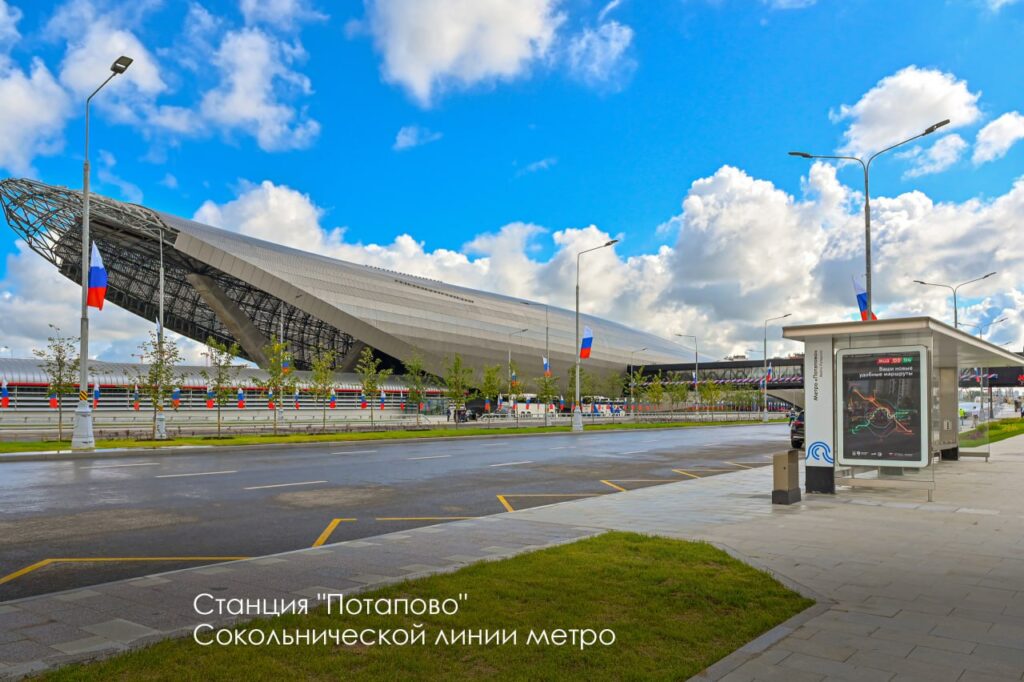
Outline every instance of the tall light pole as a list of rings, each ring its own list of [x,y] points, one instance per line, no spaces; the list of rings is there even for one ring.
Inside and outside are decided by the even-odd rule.
[[[958,329],[958,310],[957,293],[959,288],[966,285],[986,279],[996,274],[996,272],[991,272],[983,276],[955,285],[956,286],[945,284],[928,282],[920,280],[913,280],[914,282],[922,285],[946,288],[952,290],[954,311],[954,327]]]
[[[549,366],[551,361],[549,346],[549,305],[546,303],[542,303],[545,310],[545,355],[544,357]],[[544,405],[544,425],[548,426],[548,405]],[[523,301],[523,304],[529,306],[533,305],[530,301]],[[544,378],[548,378],[546,374]]]
[[[646,351],[647,347],[634,350],[630,352],[629,376],[630,380],[630,401],[633,414],[635,415],[636,409],[634,395],[634,367],[633,358],[636,353]]]
[[[81,234],[82,238],[81,245],[82,254],[81,271],[82,275],[79,370],[79,400],[75,415],[75,422],[72,437],[72,450],[92,450],[95,446],[92,421],[92,414],[87,392],[88,372],[88,276],[90,264],[90,179],[89,146],[90,106],[92,98],[108,83],[116,76],[125,72],[133,60],[126,56],[120,56],[110,67],[111,73],[102,84],[87,97],[85,109],[85,155],[83,167],[83,204]]]
[[[859,157],[838,155],[820,155],[797,151],[791,151],[788,155],[808,159],[832,159],[856,161],[862,166],[864,179],[865,256],[866,270],[867,320],[872,319],[873,308],[872,287],[871,245],[870,202],[869,175],[871,162],[880,155],[915,140],[933,133],[950,122],[948,118],[926,128],[922,133],[890,146],[870,156],[866,162]]]
[[[582,412],[580,402],[580,392],[581,350],[580,345],[581,341],[580,334],[580,257],[587,253],[611,246],[618,242],[618,239],[613,239],[599,246],[584,250],[577,253],[576,268],[576,281],[575,298],[576,302],[575,315],[575,396],[571,431],[576,432],[583,432]]]
[[[699,369],[698,339],[696,335],[683,334],[679,333],[675,333],[674,336],[682,338],[692,338],[694,341],[694,347],[695,359],[693,377],[693,383],[694,385],[696,414],[699,416],[700,412],[699,405],[698,377]]]
[[[764,333],[763,358],[764,368],[763,381],[764,385],[763,390],[763,411],[762,422],[768,422],[767,406],[768,386],[768,380],[767,376],[768,370],[767,345],[767,332],[768,322],[783,319],[791,316],[791,312],[783,315],[766,319],[764,323]]]
[[[530,330],[527,328],[517,330],[508,333],[508,362],[507,367],[509,400],[512,401],[512,375],[511,354],[512,336],[515,335],[524,333]],[[518,412],[516,409],[516,417],[518,421]]]

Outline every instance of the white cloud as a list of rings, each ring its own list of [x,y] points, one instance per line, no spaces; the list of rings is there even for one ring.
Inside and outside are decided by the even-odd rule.
[[[326,21],[327,16],[317,11],[305,0],[241,0],[240,8],[247,24],[255,24],[260,23],[286,30],[292,30],[299,24],[310,21]]]
[[[1016,3],[1020,0],[987,0],[987,3],[990,10],[996,12],[1005,7]]]
[[[547,157],[528,164],[521,169],[516,176],[520,176],[550,169],[552,167],[557,163],[557,157]]]
[[[0,0],[0,51],[1,51],[20,40],[20,34],[18,30],[17,25],[22,17],[22,13],[19,8],[8,4],[5,0]]]
[[[623,0],[610,0],[600,11],[597,18],[598,22],[603,22],[607,16],[622,4]]]
[[[177,189],[179,184],[177,179],[174,175],[170,173],[166,173],[163,179],[158,183],[170,189]]]
[[[854,105],[842,105],[838,111],[830,114],[833,122],[851,121],[844,134],[845,141],[840,152],[859,156],[871,154],[920,133],[930,125],[944,119],[950,119],[949,130],[972,124],[981,116],[976,103],[981,93],[970,92],[966,81],[958,79],[952,74],[930,69],[909,66],[894,74],[883,78]]]
[[[0,110],[0,165],[15,174],[32,175],[32,159],[38,155],[49,155],[59,152],[63,147],[63,132],[67,119],[72,115],[69,97],[39,58],[33,60],[28,73],[0,60],[0,102],[4,103]]]
[[[967,142],[957,134],[951,134],[942,137],[928,148],[916,146],[905,152],[898,153],[898,157],[913,160],[914,166],[904,173],[904,177],[915,177],[942,172],[958,162],[968,146]]]
[[[1002,158],[1016,142],[1024,138],[1024,116],[1016,111],[1006,113],[984,126],[977,135],[972,161],[977,165]]]
[[[301,45],[282,43],[259,29],[249,28],[228,32],[213,58],[213,63],[221,73],[221,83],[203,96],[200,109],[205,118],[226,131],[238,129],[254,136],[262,150],[269,151],[304,148],[310,146],[319,134],[320,124],[304,111],[284,102],[289,94],[309,95],[313,92],[309,79],[290,66],[306,57]]]
[[[736,168],[724,166],[711,176],[695,181],[686,193],[682,213],[667,222],[671,243],[652,252],[624,257],[611,248],[595,253],[583,264],[584,304],[588,311],[658,334],[696,329],[708,354],[721,356],[759,341],[764,317],[793,311],[793,322],[854,318],[857,310],[849,276],[863,272],[861,195],[838,181],[835,167],[818,162],[811,167],[800,196],[793,196]],[[575,252],[616,236],[593,225],[554,231],[530,223],[512,223],[471,239],[461,250],[434,249],[405,233],[386,244],[348,243],[344,229],[321,227],[322,212],[308,195],[265,181],[244,187],[237,199],[222,205],[207,202],[194,217],[257,237],[268,238],[320,254],[572,308],[572,287],[550,287],[550,282],[574,280]],[[1024,268],[1024,246],[1005,241],[1005,226],[1024,220],[1024,178],[1008,193],[989,202],[936,203],[920,192],[873,198],[875,300],[880,317],[926,313],[945,320],[952,317],[948,300],[939,293],[910,283],[924,272],[941,281],[957,281],[991,269],[1001,272],[970,293],[989,298],[989,312],[1009,315],[1017,321],[1003,329],[1001,340],[1024,339],[1023,290],[1013,274]],[[769,352],[792,352],[797,346],[775,341]],[[534,254],[545,244],[554,248],[550,259],[538,259]]]
[[[143,200],[143,192],[139,186],[118,176],[113,170],[117,162],[113,154],[106,150],[99,150],[99,164],[97,170],[97,177],[101,185],[108,185],[117,188],[119,196],[122,200],[132,203],[141,204]]]
[[[557,11],[559,0],[373,0],[367,0],[368,24],[376,46],[383,56],[382,72],[385,81],[403,86],[420,105],[428,107],[439,92],[518,78],[527,72],[531,66],[547,56],[564,16]]]
[[[801,9],[815,5],[817,0],[762,0],[762,3],[767,5],[772,9],[782,10]]]
[[[618,90],[636,67],[636,62],[626,55],[634,34],[630,27],[615,21],[609,21],[599,26],[596,30],[588,28],[572,38],[568,46],[568,62],[571,74],[577,79],[592,87]]]
[[[400,151],[430,143],[439,140],[443,137],[442,133],[433,131],[427,128],[416,125],[410,125],[401,127],[396,136],[393,146],[394,151]]]

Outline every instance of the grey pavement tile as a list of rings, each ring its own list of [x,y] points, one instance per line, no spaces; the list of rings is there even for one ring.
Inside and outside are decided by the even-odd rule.
[[[60,601],[75,602],[83,600],[92,599],[101,596],[101,593],[97,591],[89,589],[83,589],[55,595],[52,598]]]
[[[47,614],[33,612],[19,608],[0,615],[0,631],[4,631],[13,630],[27,626],[42,624],[51,621],[51,616]]]
[[[118,618],[105,622],[83,627],[82,629],[95,635],[126,644],[141,638],[157,634],[156,630],[125,619]]]
[[[1020,666],[988,657],[983,654],[967,654],[941,650],[925,647],[916,647],[907,658],[929,662],[947,667],[998,675],[1015,676],[1018,680],[1024,673],[1024,666]]]
[[[1009,677],[997,675],[986,674],[971,670],[966,670],[957,682],[1019,682],[1020,678],[1016,677]]]
[[[801,653],[794,653],[785,658],[779,665],[785,668],[826,675],[829,677],[844,680],[853,680],[867,682],[887,682],[893,677],[893,673],[881,670],[856,666],[848,662],[837,661]]]
[[[82,637],[86,634],[79,627],[57,622],[50,622],[44,624],[23,628],[18,631],[18,634],[27,639],[45,644],[50,644],[56,641],[64,641]]]
[[[54,644],[51,648],[66,654],[79,654],[94,653],[109,650],[117,650],[123,648],[124,645],[99,636],[94,635],[70,641]]]
[[[821,682],[826,675],[820,673],[805,671],[773,664],[764,663],[755,659],[737,668],[734,674],[741,675],[748,675],[755,680],[767,682]],[[786,659],[782,661],[783,665]]]
[[[6,644],[0,644],[0,662],[8,665],[25,663],[43,659],[53,653],[49,647],[34,641],[26,639]]]
[[[964,668],[954,668],[906,658],[892,656],[878,652],[858,652],[846,661],[850,664],[884,671],[898,675],[903,675],[938,682],[947,681],[954,682],[963,672]]]

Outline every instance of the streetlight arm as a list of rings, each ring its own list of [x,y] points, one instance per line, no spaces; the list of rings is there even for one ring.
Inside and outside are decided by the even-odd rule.
[[[953,287],[954,292],[963,286],[986,279],[997,273],[993,272],[985,275],[959,284]]]

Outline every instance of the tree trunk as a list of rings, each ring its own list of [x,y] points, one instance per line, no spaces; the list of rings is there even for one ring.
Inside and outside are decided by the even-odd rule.
[[[323,418],[322,432],[326,433],[326,425],[327,403],[327,399],[328,398],[324,397],[322,406]]]
[[[63,441],[62,418],[62,406],[59,394],[57,399],[58,405],[58,444]]]
[[[221,430],[221,406],[219,401],[217,404],[217,438],[220,439],[222,435]]]

